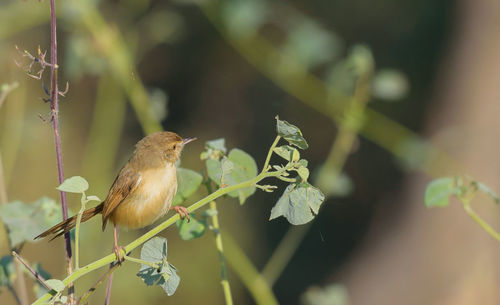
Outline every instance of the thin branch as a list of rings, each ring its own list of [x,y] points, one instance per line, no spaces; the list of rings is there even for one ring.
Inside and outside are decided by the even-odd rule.
[[[270,160],[273,153],[274,149],[278,143],[281,137],[278,134],[275,139],[273,143],[272,144],[267,156],[263,167],[262,172],[267,172],[268,170]]]
[[[211,216],[216,245],[219,256],[220,265],[221,283],[223,290],[226,305],[232,305],[233,302],[230,285],[228,278],[228,276],[222,240],[221,230],[220,229],[218,215],[217,213],[213,213]],[[215,200],[210,203],[210,209],[217,212],[217,206]]]
[[[110,267],[107,272],[102,275],[90,289],[77,301],[77,305],[82,304],[84,304],[87,299],[97,288],[99,286],[105,281],[108,276],[110,276],[110,280],[111,280],[112,274],[120,265],[121,264],[113,263]]]
[[[26,262],[16,251],[12,251],[12,255],[16,258],[18,262],[22,263],[27,270],[33,275],[38,282],[48,290],[52,290],[52,288],[46,283],[44,278]]]
[[[2,159],[1,152],[0,153],[0,204],[5,204],[8,202],[8,198],[7,196],[5,180],[4,175]]]
[[[471,208],[470,203],[469,201],[461,200],[463,204],[463,207],[467,214],[478,224],[491,236],[500,243],[500,234],[483,219]]]
[[[1,154],[1,151],[0,154],[0,204],[6,204],[8,201],[5,178],[4,174],[3,165]],[[18,82],[11,83],[13,84],[3,86],[0,89],[0,108],[2,107],[3,103],[6,99],[8,94],[19,86]]]
[[[80,242],[79,238],[80,230],[80,226],[83,213],[85,210],[87,201],[85,193],[83,193],[81,197],[81,207],[77,215],[77,217],[75,229],[75,255],[74,253],[75,261],[75,268],[78,269],[79,267],[79,248]]]
[[[11,285],[7,285],[7,287],[13,296],[16,301],[19,305],[22,305],[22,302],[17,293]]]
[[[61,184],[64,180],[64,174],[59,123],[59,106],[58,101],[59,93],[57,77],[58,73],[57,52],[57,37],[56,14],[56,9],[55,0],[50,0],[50,22],[51,42],[50,46],[51,62],[51,92],[50,97],[52,117],[52,123],[54,132],[54,136],[56,155],[59,184]],[[65,239],[66,260],[67,266],[66,270],[68,275],[71,275],[73,270],[72,261],[72,252],[69,232],[64,235]],[[68,219],[68,212],[66,194],[61,191],[60,194],[62,208],[63,220]],[[70,303],[74,305],[74,287],[70,282],[68,290]]]
[[[111,273],[108,279],[106,290],[105,300],[104,305],[108,305],[110,304],[111,290],[113,279],[113,273]],[[118,263],[115,265],[119,265]]]
[[[277,280],[291,260],[296,251],[309,231],[312,222],[301,226],[291,226],[274,251],[261,272],[262,276],[265,278],[269,285],[273,286]]]
[[[29,303],[28,294],[28,290],[27,290],[25,278],[20,265],[17,261],[14,265],[17,277],[17,281],[16,282],[19,293],[18,295],[20,300],[20,304],[23,305],[28,305]]]
[[[243,250],[238,247],[237,243],[233,240],[228,232],[224,230],[226,250],[226,257],[230,266],[231,266],[233,271],[237,274],[249,291],[255,301],[256,304],[263,305],[277,305],[279,304],[271,288],[261,274],[256,269],[248,258]]]
[[[125,260],[142,265],[143,264],[151,267],[155,269],[159,269],[160,267],[159,265],[151,262],[136,258],[126,255],[124,257]]]

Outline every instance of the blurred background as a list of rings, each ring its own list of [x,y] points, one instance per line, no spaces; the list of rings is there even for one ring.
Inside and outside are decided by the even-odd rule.
[[[310,147],[301,155],[309,161],[313,183],[328,196],[314,222],[293,229],[284,218],[268,221],[270,210],[283,191],[284,184],[273,194],[258,192],[241,207],[232,197],[218,200],[232,292],[236,304],[258,304],[242,268],[248,264],[259,273],[279,304],[333,305],[356,304],[499,304],[500,294],[498,289],[500,245],[467,216],[457,201],[445,209],[425,209],[423,202],[424,186],[433,178],[453,174],[467,174],[500,191],[500,145],[497,136],[500,90],[500,2],[492,0],[431,1],[363,0],[342,1],[324,0],[305,1],[233,0],[118,1],[70,0],[57,2],[60,88],[68,81],[70,90],[59,102],[65,176],[82,175],[91,183],[89,193],[104,198],[118,170],[132,153],[134,144],[146,134],[163,129],[199,138],[184,151],[181,166],[198,171],[205,169],[200,157],[205,141],[224,137],[228,148],[239,147],[254,157],[260,169],[275,135],[275,115],[300,127]],[[23,69],[29,62],[14,47],[36,54],[36,48],[49,49],[49,2],[0,0],[0,99],[0,151],[8,201],[33,202],[44,195],[59,200],[53,136],[44,88],[50,84],[48,69],[40,81],[29,77]],[[126,264],[116,272],[111,302],[115,304],[224,304],[217,251],[211,231],[198,239],[182,242],[174,226],[160,234],[169,240],[169,259],[179,270],[181,282],[176,294],[168,298],[159,287],[146,287],[136,275],[136,264]],[[55,278],[65,278],[63,239],[25,244],[22,254],[31,264],[37,262]],[[82,264],[111,253],[112,232],[100,232],[100,218],[82,225]],[[498,208],[479,195],[473,206],[493,227],[500,228]],[[105,270],[89,274],[76,283],[77,294],[83,293]],[[120,243],[127,244],[148,229],[121,232]],[[0,230],[0,256],[10,254],[4,227]],[[5,286],[0,295],[0,304],[16,304]],[[105,288],[101,287],[90,299],[90,304],[103,302]],[[73,214],[79,209],[79,196],[68,196]],[[207,194],[202,189],[183,204],[188,205]],[[31,280],[27,280],[31,300],[35,299]]]

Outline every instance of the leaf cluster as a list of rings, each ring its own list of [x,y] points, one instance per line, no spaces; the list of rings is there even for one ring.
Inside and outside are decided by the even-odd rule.
[[[500,203],[500,197],[485,184],[479,181],[471,179],[468,177],[452,176],[454,177],[443,177],[432,180],[426,187],[424,198],[425,205],[428,207],[445,207],[449,205],[450,199],[453,195],[454,196],[461,200],[469,202],[475,194],[479,191],[485,194],[496,204]]]

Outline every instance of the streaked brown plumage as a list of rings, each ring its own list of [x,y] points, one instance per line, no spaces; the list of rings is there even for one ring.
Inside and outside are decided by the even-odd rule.
[[[177,189],[177,180],[175,163],[179,159],[184,145],[196,138],[189,138],[183,139],[174,132],[158,132],[147,136],[136,144],[136,148],[131,158],[120,171],[112,185],[105,200],[97,206],[86,210],[82,216],[82,223],[98,214],[102,214],[102,229],[104,230],[109,220],[115,225],[115,253],[117,248],[116,233],[116,227],[140,228],[149,225],[167,212],[170,208]],[[34,239],[54,235],[53,239],[70,231],[76,224],[76,215],[56,225],[39,235]],[[187,216],[187,209],[180,207],[174,207],[181,216]]]

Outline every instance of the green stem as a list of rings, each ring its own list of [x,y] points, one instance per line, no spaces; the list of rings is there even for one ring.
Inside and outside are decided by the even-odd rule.
[[[77,216],[76,224],[75,229],[75,269],[79,269],[79,241],[80,225],[82,216],[85,209],[86,200],[85,193],[82,193],[81,206],[81,208],[78,213]]]
[[[135,263],[147,265],[155,269],[159,269],[159,266],[156,264],[151,262],[136,258],[125,255],[124,258],[124,259]]]
[[[274,151],[274,149],[277,145],[281,137],[278,134],[275,139],[272,145],[271,146],[265,161],[262,171],[262,173],[264,173],[268,171],[269,163],[272,155]]]
[[[261,274],[272,287],[282,273],[285,268],[291,260],[293,255],[296,251],[309,230],[311,226],[312,222],[309,223],[301,226],[293,226],[288,230],[276,249],[262,270]]]
[[[233,301],[229,282],[227,273],[227,269],[225,259],[223,246],[221,232],[219,224],[218,213],[213,213],[211,217],[214,230],[213,230],[215,237],[216,245],[219,255],[221,275],[221,283],[223,290],[226,305],[232,305]],[[210,209],[217,212],[217,207],[215,201],[210,201]]]
[[[264,278],[253,265],[246,255],[236,243],[228,232],[224,231],[226,250],[226,254],[227,260],[232,269],[238,276],[249,291],[256,304],[261,305],[277,305],[279,304],[276,298],[268,284]]]
[[[214,200],[233,191],[251,186],[266,178],[279,176],[282,173],[278,171],[272,172],[263,172],[252,179],[238,184],[219,189],[206,197],[193,204],[187,208],[190,213],[204,206]],[[78,269],[64,279],[63,282],[66,285],[95,270],[111,263],[116,260],[116,255],[113,253]],[[181,218],[176,214],[146,233],[135,240],[126,246],[125,247],[127,254],[145,242],[173,224]],[[48,292],[33,303],[33,305],[43,304],[52,296],[50,292]]]
[[[500,233],[499,233],[494,229],[484,220],[472,209],[470,205],[470,201],[468,200],[461,199],[464,209],[469,216],[477,223],[488,233],[495,239],[499,242],[500,242]]]
[[[289,178],[281,176],[276,177],[281,180],[286,182],[293,183],[297,182],[297,179],[295,178]]]

